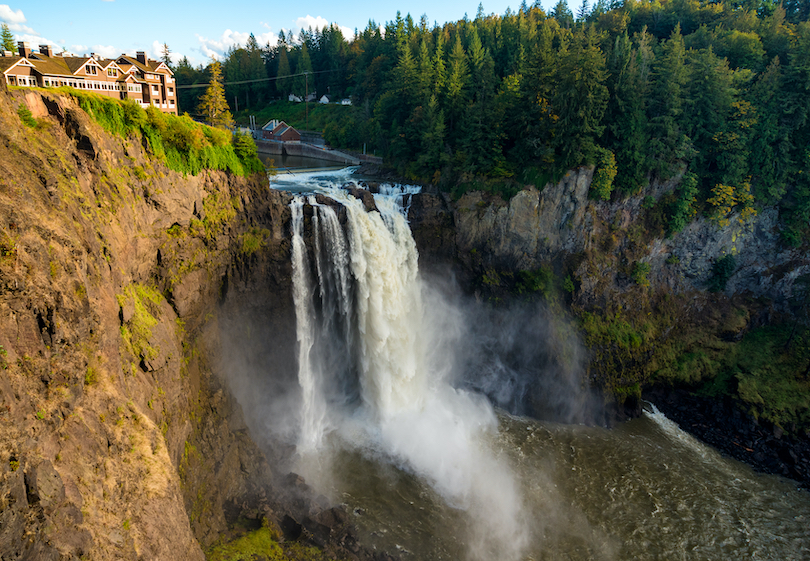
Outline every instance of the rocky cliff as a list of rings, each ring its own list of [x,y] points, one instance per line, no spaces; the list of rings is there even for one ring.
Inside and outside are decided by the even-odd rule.
[[[327,549],[337,547],[345,558],[371,558],[354,542],[344,514],[312,499],[305,483],[270,466],[264,452],[275,454],[272,442],[265,438],[261,450],[253,441],[229,383],[231,363],[222,346],[229,333],[243,336],[245,325],[233,323],[250,316],[274,334],[277,344],[264,366],[270,376],[287,377],[295,356],[288,239],[289,196],[268,192],[265,177],[239,178],[215,171],[189,177],[173,172],[148,153],[139,137],[124,139],[106,134],[66,95],[0,90],[0,421],[0,559],[204,559],[203,549],[222,537],[237,519],[260,521],[295,537],[305,535]]]
[[[578,299],[593,300],[609,286],[611,291],[623,291],[627,285],[623,264],[642,262],[650,264],[648,277],[654,290],[664,286],[677,294],[705,290],[711,273],[712,264],[725,255],[735,255],[737,266],[724,291],[727,296],[744,293],[781,303],[790,297],[794,280],[810,271],[810,259],[802,248],[783,248],[779,238],[777,212],[767,208],[744,224],[734,219],[721,228],[705,218],[699,218],[671,238],[645,223],[645,210],[678,183],[680,175],[666,182],[651,185],[642,195],[611,203],[591,200],[589,190],[593,169],[583,168],[568,173],[559,183],[550,184],[540,191],[532,187],[524,189],[507,202],[498,197],[479,192],[466,193],[457,201],[428,194],[417,196],[411,217],[422,250],[428,260],[438,254],[456,259],[471,269],[493,267],[528,270],[572,256],[580,255],[581,264],[570,270],[581,282]],[[443,227],[445,237],[438,236]]]
[[[425,267],[451,263],[462,284],[479,299],[494,302],[540,298],[550,303],[557,313],[575,318],[581,341],[587,351],[585,383],[603,391],[605,411],[596,415],[605,423],[639,414],[641,393],[655,387],[662,402],[677,408],[684,422],[692,401],[670,405],[671,396],[688,395],[671,387],[697,388],[721,401],[714,422],[734,453],[755,465],[810,482],[810,458],[807,434],[807,387],[808,347],[792,338],[805,313],[795,303],[805,299],[810,262],[807,247],[787,248],[780,241],[777,211],[766,208],[745,222],[734,216],[723,226],[699,216],[678,233],[668,236],[660,215],[681,177],[649,185],[642,194],[607,203],[589,198],[592,169],[580,168],[540,190],[528,186],[507,202],[488,193],[470,192],[455,200],[446,195],[425,193],[413,198],[410,219]],[[799,440],[756,447],[773,440],[772,434],[790,432]],[[717,263],[731,263],[719,283]]]

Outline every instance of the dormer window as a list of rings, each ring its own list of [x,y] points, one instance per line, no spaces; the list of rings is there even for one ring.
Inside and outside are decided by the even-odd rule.
[[[108,76],[111,77],[117,77],[118,75],[117,69],[113,68],[108,68],[107,73]]]
[[[89,75],[95,75],[97,74],[97,70],[95,66],[93,65],[89,65],[89,64],[85,66],[85,73]]]

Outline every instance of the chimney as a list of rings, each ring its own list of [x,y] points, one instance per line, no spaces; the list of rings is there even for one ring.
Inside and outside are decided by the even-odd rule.
[[[140,51],[136,53],[136,58],[141,64],[145,65],[147,64],[147,60],[146,53],[142,51]]]
[[[13,56],[13,53],[11,52],[12,51],[4,50],[2,54],[3,57],[9,57]]]
[[[31,48],[28,42],[19,41],[18,43],[19,55],[24,58],[28,58],[32,52]]]
[[[45,56],[50,57],[54,56],[53,52],[49,45],[39,45],[40,53]]]

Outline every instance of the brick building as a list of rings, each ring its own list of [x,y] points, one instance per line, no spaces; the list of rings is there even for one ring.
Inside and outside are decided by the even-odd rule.
[[[176,84],[171,69],[163,62],[148,59],[144,52],[138,52],[134,58],[123,54],[115,59],[105,59],[92,53],[88,56],[74,56],[55,52],[49,45],[40,45],[39,52],[33,51],[28,43],[20,42],[18,55],[5,51],[0,59],[0,67],[6,84],[10,86],[35,87],[45,88],[66,86],[119,99],[132,99],[143,107],[154,106],[167,113],[178,114]]]

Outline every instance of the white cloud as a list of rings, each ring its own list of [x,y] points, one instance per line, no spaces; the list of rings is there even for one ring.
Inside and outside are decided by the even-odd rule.
[[[120,55],[123,51],[118,48],[114,46],[95,45],[89,50],[102,58],[115,58]]]
[[[84,45],[77,45],[73,44],[75,45],[71,45],[71,48],[74,52],[79,53],[84,53],[89,52],[89,47]]]
[[[15,32],[20,32],[33,35],[36,35],[37,33],[35,30],[28,26],[16,23],[8,24],[9,30]]]
[[[300,17],[295,21],[296,29],[302,29],[307,30],[311,27],[313,30],[321,29],[329,26],[329,22],[324,18],[320,16],[314,17],[308,15],[304,17]]]
[[[210,39],[197,35],[197,38],[200,43],[199,51],[207,58],[211,58],[215,57],[219,60],[224,59],[228,49],[238,45],[244,47],[250,36],[250,32],[241,32],[228,29],[218,38],[214,39]],[[256,40],[261,48],[268,43],[273,46],[277,43],[278,37],[273,31],[268,32],[256,35],[254,34]]]
[[[296,39],[300,41],[300,29],[307,30],[311,28],[314,31],[325,28],[330,26],[330,22],[321,16],[314,17],[310,15],[299,18],[295,20],[296,31],[299,35],[296,35]],[[354,31],[347,27],[335,23],[347,41],[353,40],[354,35]]]
[[[0,20],[1,20],[9,24],[21,24],[27,21],[22,11],[22,10],[13,11],[9,5],[0,4]]]

